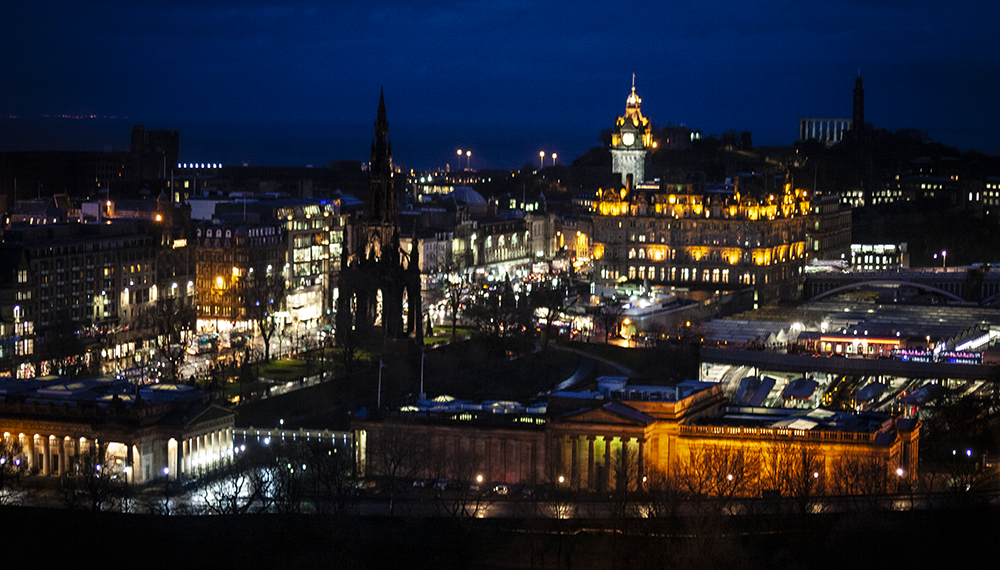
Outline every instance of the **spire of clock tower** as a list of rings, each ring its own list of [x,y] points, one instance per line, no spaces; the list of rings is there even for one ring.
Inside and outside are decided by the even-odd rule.
[[[641,98],[635,93],[635,75],[633,74],[632,90],[626,101],[625,115],[617,117],[615,129],[612,136],[611,150],[613,162],[613,172],[622,174],[622,185],[626,185],[630,174],[634,185],[644,180],[644,166],[646,150],[652,144],[651,127],[649,119],[642,116],[641,109]]]

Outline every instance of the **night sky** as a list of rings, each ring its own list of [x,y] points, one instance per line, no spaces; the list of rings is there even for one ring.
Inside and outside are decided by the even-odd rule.
[[[1000,155],[1000,6],[993,2],[903,0],[610,2],[590,0],[566,2],[488,0],[421,2],[111,1],[36,1],[7,3],[0,24],[0,150],[127,148],[130,125],[181,130],[181,161],[301,165],[367,157],[380,87],[384,87],[396,162],[417,168],[455,167],[455,149],[472,149],[472,168],[515,168],[546,151],[567,162],[597,144],[597,135],[623,111],[634,73],[644,112],[656,125],[683,124],[708,134],[750,130],[757,145],[787,145],[795,141],[799,117],[850,118],[854,78],[860,70],[866,85],[866,122],[892,130],[909,127],[927,131],[932,140]],[[42,115],[92,115],[119,119],[39,120]]]

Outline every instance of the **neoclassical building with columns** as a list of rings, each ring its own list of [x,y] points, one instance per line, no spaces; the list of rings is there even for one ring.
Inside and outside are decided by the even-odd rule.
[[[210,402],[206,394],[188,386],[158,384],[137,388],[126,381],[105,377],[76,381],[50,377],[41,379],[0,381],[0,432],[15,456],[9,459],[26,465],[28,473],[41,476],[74,476],[86,462],[115,462],[131,483],[142,484],[158,478],[188,478],[233,453],[232,437],[234,412]]]
[[[765,472],[802,455],[808,455],[809,476],[822,480],[827,489],[834,490],[850,465],[875,465],[885,483],[904,473],[908,478],[916,475],[920,423],[914,419],[900,419],[877,414],[852,414],[822,410],[735,407],[728,404],[719,384],[687,381],[671,387],[630,385],[626,378],[602,377],[595,391],[555,392],[544,402],[525,407],[515,402],[460,402],[445,396],[357,420],[352,424],[361,472],[371,476],[380,475],[379,462],[396,467],[407,462],[414,477],[445,477],[460,481],[481,480],[508,484],[557,485],[580,490],[599,491],[642,484],[652,472],[675,479],[691,475],[691,469],[712,470],[712,462],[723,464],[739,453],[754,458],[754,477],[760,487],[754,494],[767,487]]]

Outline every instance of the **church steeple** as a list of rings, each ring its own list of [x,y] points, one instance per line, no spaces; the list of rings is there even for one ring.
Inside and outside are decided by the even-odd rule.
[[[364,214],[367,222],[373,224],[395,224],[398,216],[398,204],[393,182],[392,155],[391,142],[388,137],[388,125],[384,97],[384,90],[381,90],[376,120],[374,126],[374,138],[371,145],[371,153],[369,169],[369,186],[365,201]]]

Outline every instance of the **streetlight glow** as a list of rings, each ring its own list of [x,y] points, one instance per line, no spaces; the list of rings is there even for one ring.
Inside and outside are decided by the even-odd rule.
[[[540,168],[543,168],[544,166],[544,159],[545,153],[546,152],[542,151],[539,153],[540,159]]]

